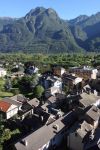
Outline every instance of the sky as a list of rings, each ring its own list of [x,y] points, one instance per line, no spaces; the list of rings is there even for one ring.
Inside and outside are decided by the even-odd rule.
[[[62,19],[66,19],[66,20],[75,18],[76,17],[80,15],[86,14],[84,15],[89,15],[89,16],[98,12],[100,12],[100,0],[0,0],[0,17],[13,17],[17,18],[25,16],[30,10],[35,8],[39,6],[41,6],[47,8],[51,8],[55,9],[58,14]]]

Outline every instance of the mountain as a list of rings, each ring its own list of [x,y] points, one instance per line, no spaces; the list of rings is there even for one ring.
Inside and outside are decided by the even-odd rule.
[[[14,18],[6,17],[0,17],[0,32],[2,30],[4,25],[8,24],[12,24],[15,20]]]
[[[74,35],[75,40],[76,40],[78,45],[82,47],[88,51],[99,51],[100,53],[100,12],[98,12],[98,13],[89,17],[90,16],[84,16],[86,15],[80,16],[72,20],[69,20],[69,25],[73,35]]]
[[[33,9],[23,17],[19,19],[6,17],[0,18],[0,52],[15,52],[20,51],[36,53],[54,53],[75,52],[81,52],[85,50],[87,51],[91,51],[100,52],[100,12],[91,16],[81,15],[76,18],[71,20],[67,20],[67,21],[60,18],[56,12],[56,11],[50,8],[46,9],[42,7],[38,7],[34,9]]]
[[[74,38],[73,34],[72,34],[68,24],[58,16],[58,15],[54,10],[50,8],[46,9],[42,7],[38,7],[35,9],[33,9],[23,17],[18,19],[12,20],[14,21],[8,19],[8,22],[4,20],[3,19],[3,24],[1,20],[0,21],[0,27],[1,25],[0,34],[0,51],[3,52],[9,52],[20,51],[38,53],[52,53],[72,52],[77,52],[82,51],[82,48],[79,47]]]

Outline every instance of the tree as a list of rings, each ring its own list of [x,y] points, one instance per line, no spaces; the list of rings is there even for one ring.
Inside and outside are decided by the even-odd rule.
[[[38,98],[42,98],[41,97],[44,91],[44,89],[41,85],[37,85],[34,89],[34,96]]]
[[[28,94],[32,92],[34,87],[36,86],[38,82],[38,78],[37,74],[35,74],[31,76],[29,75],[27,75],[23,77],[18,81],[18,85],[20,92],[24,94]]]
[[[3,148],[3,143],[11,138],[11,133],[10,129],[5,129],[4,125],[4,121],[2,115],[0,115],[0,150],[4,149]]]

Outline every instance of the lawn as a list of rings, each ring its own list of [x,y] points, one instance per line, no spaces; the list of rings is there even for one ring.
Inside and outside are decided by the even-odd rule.
[[[13,93],[9,92],[1,92],[0,90],[0,98],[9,97],[13,96]]]
[[[0,98],[9,97],[13,96],[13,93],[5,91],[4,87],[5,81],[5,79],[1,78],[0,79]]]

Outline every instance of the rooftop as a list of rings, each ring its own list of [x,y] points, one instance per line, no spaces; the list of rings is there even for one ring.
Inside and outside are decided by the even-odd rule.
[[[78,135],[79,134],[82,139],[85,137],[88,132],[92,130],[92,126],[88,123],[86,121],[82,121],[84,122],[82,123],[80,128],[78,129],[77,130]]]
[[[81,96],[80,102],[84,107],[88,107],[90,105],[95,103],[100,97],[96,96],[93,94],[92,93],[88,94],[84,92],[85,93],[83,93],[79,96]]]
[[[49,141],[59,132],[65,127],[66,124],[66,127],[68,123],[68,125],[70,124],[66,121],[72,120],[71,115],[69,118],[70,113],[69,116],[67,113],[67,115],[62,117],[55,121],[51,124],[47,126],[48,125],[46,125],[42,127],[38,130],[31,134],[25,138],[22,139],[22,141],[27,141],[28,143],[28,145],[26,146],[20,142],[16,143],[15,146],[17,150],[38,150],[40,148]],[[57,125],[57,130],[56,128]]]
[[[4,112],[8,112],[6,111],[10,108],[11,104],[9,103],[4,101],[0,101],[0,110]]]
[[[17,94],[19,95],[16,95],[10,98],[11,99],[15,101],[21,102],[22,103],[28,100],[26,99],[28,98],[23,97],[25,96],[21,94]]]
[[[72,81],[76,79],[77,77],[70,74],[63,74],[63,78],[62,76],[63,79],[72,80]]]
[[[69,69],[74,70],[74,69],[77,70],[75,69],[80,70],[87,70],[91,71],[95,69],[93,68],[92,68],[89,66],[85,66],[81,67],[72,67]]]
[[[39,104],[39,100],[36,98],[33,99],[27,102],[32,106],[37,107]]]
[[[86,114],[87,115],[95,121],[99,119],[100,117],[100,109],[95,106],[92,106]]]
[[[22,105],[21,103],[12,99],[8,97],[6,97],[2,100],[5,102],[7,102],[14,105],[18,106],[18,107]]]
[[[48,98],[48,101],[51,103],[55,103],[56,101],[56,97],[54,96],[52,96]]]

